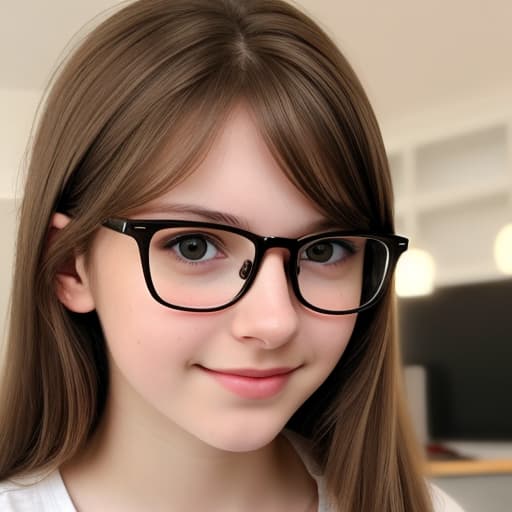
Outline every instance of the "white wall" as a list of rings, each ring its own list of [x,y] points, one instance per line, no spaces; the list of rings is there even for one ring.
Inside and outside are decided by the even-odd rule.
[[[0,340],[4,338],[5,320],[11,283],[12,262],[14,254],[15,234],[17,220],[16,209],[21,193],[23,160],[33,121],[41,93],[37,91],[28,91],[0,89],[0,231],[1,235],[0,252]]]
[[[12,198],[20,188],[17,183],[21,164],[27,144],[32,124],[41,94],[41,91],[31,91],[0,89],[0,198]]]

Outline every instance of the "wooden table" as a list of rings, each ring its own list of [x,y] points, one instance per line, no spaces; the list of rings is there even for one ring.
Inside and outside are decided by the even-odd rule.
[[[512,474],[512,459],[493,460],[477,459],[469,460],[431,461],[427,463],[427,472],[429,476],[437,477],[448,476],[488,475],[497,474]]]

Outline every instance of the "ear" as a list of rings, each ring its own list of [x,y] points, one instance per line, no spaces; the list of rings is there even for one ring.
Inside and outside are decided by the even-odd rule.
[[[68,309],[77,313],[86,313],[95,309],[95,302],[90,287],[85,262],[85,255],[81,254],[74,254],[57,270],[55,285],[57,297],[62,304]],[[59,232],[70,223],[70,218],[62,213],[55,213],[52,218],[50,224],[50,229],[48,237],[48,244],[51,244],[54,239],[59,236]]]

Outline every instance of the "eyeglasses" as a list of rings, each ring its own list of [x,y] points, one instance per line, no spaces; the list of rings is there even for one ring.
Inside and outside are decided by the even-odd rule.
[[[283,248],[290,252],[285,265],[288,279],[297,298],[303,305],[316,312],[335,315],[350,314],[369,308],[379,299],[386,287],[400,254],[407,249],[408,241],[405,237],[342,231],[334,231],[316,234],[296,239],[277,237],[264,237],[232,226],[184,220],[136,220],[112,218],[105,221],[104,226],[135,239],[138,245],[146,285],[153,298],[161,304],[177,310],[200,312],[216,311],[233,305],[251,288],[266,251],[272,248]]]

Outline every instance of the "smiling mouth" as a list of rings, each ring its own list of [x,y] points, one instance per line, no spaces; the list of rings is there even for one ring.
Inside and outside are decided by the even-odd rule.
[[[225,369],[211,369],[203,367],[205,370],[223,374],[243,377],[260,378],[266,378],[274,376],[283,375],[292,372],[296,368],[288,367],[282,367],[266,369],[245,369],[241,368]]]
[[[197,366],[207,375],[211,377],[225,389],[243,398],[250,399],[263,399],[270,398],[278,394],[286,385],[288,381],[297,368],[285,367],[266,369],[212,369],[201,366]]]

